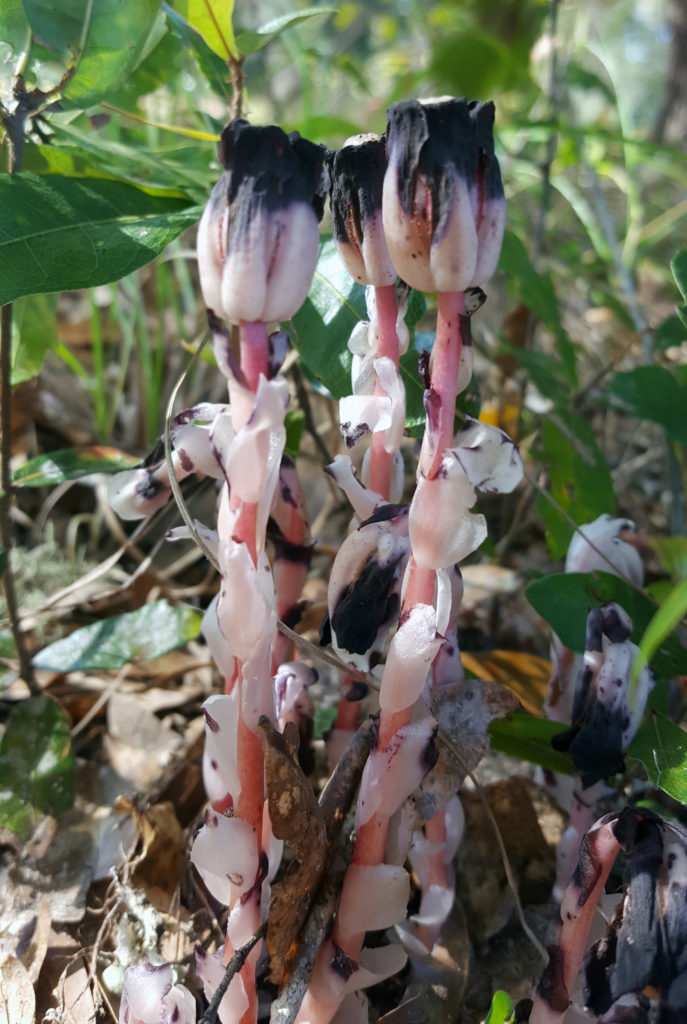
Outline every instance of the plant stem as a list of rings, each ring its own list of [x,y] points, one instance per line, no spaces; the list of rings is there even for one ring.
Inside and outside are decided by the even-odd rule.
[[[397,368],[399,364],[399,345],[396,327],[397,305],[395,285],[375,287],[375,299],[378,329],[377,358],[391,358]],[[371,444],[370,479],[370,487],[388,501],[390,497],[391,479],[394,453],[386,451],[385,442],[385,432],[381,431],[372,435]],[[385,394],[378,380],[374,391],[378,395]]]
[[[12,396],[11,373],[12,317],[12,303],[2,306],[0,330],[0,542],[4,550],[6,563],[2,580],[11,632],[18,658],[20,674],[34,697],[41,692],[35,681],[32,663],[21,632],[17,598],[12,563],[12,533],[10,512],[13,494],[13,487],[11,471],[11,408]],[[19,75],[14,82],[14,94],[17,99],[17,106],[11,115],[0,104],[0,119],[9,139],[10,159],[10,175],[21,171],[25,125],[30,107],[23,85],[23,81]]]
[[[220,1004],[233,978],[243,967],[250,953],[258,942],[263,938],[266,930],[266,923],[259,927],[247,943],[234,952],[226,967],[225,974],[199,1024],[216,1024]]]

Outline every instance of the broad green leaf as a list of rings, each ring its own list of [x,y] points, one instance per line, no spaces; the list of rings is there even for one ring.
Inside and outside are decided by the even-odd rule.
[[[78,479],[96,473],[112,474],[132,468],[138,464],[138,460],[117,449],[103,446],[58,450],[32,458],[14,472],[13,481],[16,487],[33,487],[52,486],[65,481]]]
[[[656,551],[662,567],[675,583],[687,578],[687,536],[675,536],[673,537],[653,537],[650,542]],[[669,581],[657,581],[665,584]]]
[[[0,306],[25,295],[89,287],[117,280],[150,261],[185,228],[198,220],[200,209],[190,206],[188,200],[172,195],[157,196],[135,186],[109,180],[67,178],[59,175],[3,174],[0,178]]]
[[[563,327],[557,300],[552,279],[549,273],[539,274],[533,266],[523,243],[512,231],[505,231],[499,266],[513,281],[517,294],[525,306],[552,331],[557,340],[561,364],[569,384],[573,386],[577,385],[577,374],[575,353],[574,348]]]
[[[8,63],[9,78],[14,73],[14,61],[23,52],[29,41],[30,35],[30,26],[21,0],[4,0],[0,6],[0,68],[3,64]],[[5,69],[0,72],[0,78],[3,77]],[[10,53],[2,52],[6,50]]]
[[[687,612],[687,580],[682,580],[669,594],[647,626],[639,646],[639,651],[634,663],[631,675],[631,686],[636,683],[643,667],[650,662],[659,648],[679,623]]]
[[[92,5],[89,0],[71,0],[67,3],[61,3],[54,0],[21,0],[33,33],[51,49],[59,54],[71,53],[72,57],[78,53],[88,12]]]
[[[641,762],[645,768],[650,781],[680,802],[687,803],[687,734],[669,719],[655,711],[651,711],[645,718],[627,752],[627,759]]]
[[[683,323],[679,316],[674,315],[667,318],[658,325],[653,334],[654,346],[662,350],[671,347],[681,345],[687,338],[687,324]]]
[[[235,39],[232,21],[235,0],[172,0],[171,5],[182,15],[192,28],[200,34],[211,49],[226,61],[231,57],[238,59],[240,55]]]
[[[624,608],[633,622],[632,640],[638,645],[647,626],[656,612],[656,605],[645,595],[618,577],[606,572],[588,573],[564,573],[543,577],[530,584],[525,591],[526,596],[535,609],[557,634],[565,646],[580,654],[584,649],[587,616],[590,610],[609,601],[614,601]],[[673,638],[666,638],[652,658],[652,668],[660,678],[669,679],[675,676],[687,673],[687,650]]]
[[[567,725],[547,719],[537,718],[521,713],[516,713],[505,719],[493,719],[488,728],[492,748],[516,758],[540,765],[545,769],[565,774],[574,774],[575,770],[572,760],[567,753],[554,750],[551,744],[551,738],[565,730]]]
[[[615,498],[610,474],[590,423],[576,414],[559,408],[555,414],[543,418],[540,433],[538,455],[548,468],[550,479],[550,494],[558,506],[579,525],[592,521],[605,512],[612,512],[615,507]],[[537,509],[547,525],[547,539],[553,559],[564,557],[573,532],[566,518],[543,495],[537,499]]]
[[[81,629],[50,645],[33,657],[34,667],[63,673],[79,670],[117,670],[128,662],[151,660],[179,647],[198,636],[202,614],[197,610],[186,607],[173,607],[164,600],[159,600],[132,612],[99,621]]]
[[[351,393],[350,369],[352,357],[346,345],[355,325],[367,316],[364,289],[348,274],[339,258],[333,240],[321,242],[318,264],[307,300],[293,319],[296,335],[293,340],[307,369],[338,399]]]
[[[512,1024],[514,1017],[514,1008],[512,1000],[508,993],[502,990],[497,990],[493,996],[491,1005],[487,1016],[485,1020],[485,1024]]]
[[[684,413],[687,406],[687,383],[681,381],[668,369],[656,365],[638,367],[631,371],[614,373],[609,390],[625,404],[632,415],[640,419],[646,419],[661,425],[674,440],[687,445],[687,418]]]
[[[188,23],[184,17],[169,4],[165,3],[163,7],[166,14],[171,31],[178,37],[193,54],[200,70],[208,84],[222,99],[227,100],[231,92],[228,82],[228,68],[225,55],[224,60],[212,49],[208,45],[200,34]]]
[[[75,789],[73,752],[71,746],[70,723],[60,707],[47,697],[35,697],[14,705],[0,743],[0,826],[7,827],[25,838],[29,836],[43,813],[59,814],[73,807]]]
[[[36,376],[41,371],[46,351],[57,343],[56,316],[58,296],[54,294],[40,294],[21,298],[14,303],[12,309],[13,321],[11,382],[13,386]]]
[[[241,31],[236,34],[236,44],[240,53],[246,55],[252,54],[260,50],[275,38],[294,25],[318,16],[336,13],[336,7],[311,7],[289,14],[285,14],[272,19],[254,31]]]
[[[88,29],[79,54],[76,71],[64,90],[64,95],[73,103],[84,107],[92,105],[112,92],[138,64],[146,51],[148,41],[160,8],[161,0],[98,0],[89,10]]]

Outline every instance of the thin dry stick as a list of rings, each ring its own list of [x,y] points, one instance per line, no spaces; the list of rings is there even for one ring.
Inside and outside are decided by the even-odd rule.
[[[250,953],[254,947],[265,935],[267,924],[265,921],[246,944],[235,951],[226,967],[225,974],[199,1024],[216,1024],[220,1003],[229,986],[232,979],[243,967]]]

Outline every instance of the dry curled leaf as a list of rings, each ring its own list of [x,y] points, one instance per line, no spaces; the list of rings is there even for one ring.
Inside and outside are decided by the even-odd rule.
[[[439,726],[439,756],[435,765],[422,782],[416,798],[417,811],[424,821],[434,816],[459,789],[467,773],[475,768],[490,745],[486,729],[493,718],[504,717],[514,711],[518,704],[517,698],[506,688],[494,683],[471,679],[461,683],[447,684],[437,688],[433,695],[431,710]]]
[[[502,650],[493,650],[485,652],[461,652],[461,658],[464,668],[482,680],[499,683],[511,690],[519,699],[525,710],[538,717],[542,717],[551,669],[551,662],[531,653]]]
[[[324,869],[327,841],[324,819],[312,788],[297,761],[298,729],[288,722],[283,734],[278,733],[266,717],[260,723],[266,737],[265,758],[265,775],[268,806],[274,835],[288,844],[293,857],[280,881],[272,885],[266,942],[270,966],[270,980],[281,987],[287,979],[290,967],[297,951],[299,939]]]
[[[33,1024],[35,1016],[35,1001],[34,988],[27,970],[20,961],[13,957],[6,957],[0,964],[0,1024]]]

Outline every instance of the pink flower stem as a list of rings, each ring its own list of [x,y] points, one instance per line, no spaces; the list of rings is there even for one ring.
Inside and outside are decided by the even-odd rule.
[[[267,380],[269,376],[269,357],[267,327],[263,321],[251,322],[241,321],[239,334],[240,342],[240,364],[248,386],[253,392],[257,391],[260,374],[264,375]]]
[[[396,284],[375,287],[375,300],[377,316],[377,358],[389,357],[398,368],[400,358],[398,337],[396,325],[398,310],[396,295]],[[391,481],[394,453],[385,449],[385,432],[372,433],[371,446],[369,486],[386,500],[390,500]],[[360,707],[358,702],[351,702],[342,697],[339,701],[335,723],[335,729],[353,731],[359,726]],[[344,695],[354,683],[353,677],[346,676],[341,685]],[[377,379],[375,390],[376,395],[385,395],[384,391]]]
[[[399,345],[396,324],[398,311],[395,285],[375,287],[375,300],[377,315],[378,335],[377,358],[389,357],[397,368],[399,364]],[[390,497],[391,476],[394,452],[387,452],[385,446],[385,433],[380,431],[372,435],[371,446],[370,479],[370,487],[388,501]],[[386,394],[377,380],[375,393],[379,395]]]

